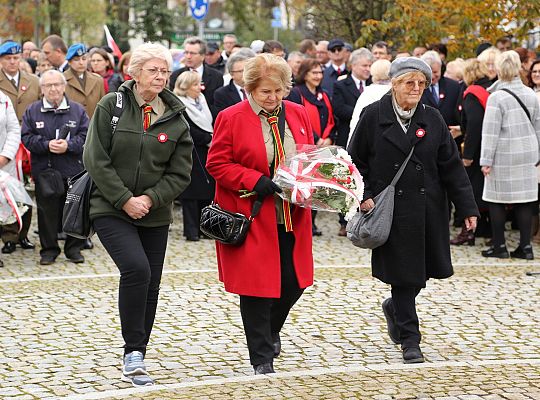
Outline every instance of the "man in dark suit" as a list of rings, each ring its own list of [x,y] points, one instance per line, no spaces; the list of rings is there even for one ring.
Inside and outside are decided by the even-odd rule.
[[[458,82],[442,76],[442,60],[436,51],[427,51],[421,58],[432,68],[432,79],[431,86],[425,89],[421,99],[421,103],[429,105],[439,110],[443,117],[447,125],[455,137],[456,131],[460,124],[458,107],[460,103],[460,96],[461,90]]]
[[[190,37],[185,40],[183,45],[184,51],[184,57],[183,62],[185,67],[173,72],[170,78],[169,88],[173,91],[177,79],[180,74],[186,71],[191,70],[198,72],[201,77],[201,84],[202,92],[214,117],[218,114],[214,106],[214,92],[219,88],[223,86],[223,76],[217,71],[207,66],[204,62],[207,49],[206,42],[198,37]]]
[[[348,75],[338,77],[334,85],[334,90],[332,100],[332,104],[337,127],[337,138],[335,144],[346,148],[350,129],[349,127],[356,102],[366,86],[370,84],[370,68],[374,58],[370,50],[366,48],[361,48],[352,52],[350,59],[351,73]],[[340,225],[339,236],[346,236],[346,221],[341,213],[339,219]]]
[[[247,99],[247,95],[244,89],[243,73],[245,64],[248,59],[254,57],[255,53],[248,49],[243,49],[231,55],[227,61],[227,70],[231,74],[231,79],[228,85],[222,87],[217,89],[214,94],[214,106],[218,113],[223,110],[243,100]]]
[[[323,76],[322,87],[327,93],[330,98],[332,98],[334,85],[340,75],[347,75],[346,62],[347,50],[346,52],[344,40],[338,39],[332,39],[328,45],[328,51],[331,61],[331,65],[324,70]]]
[[[61,72],[65,72],[69,69],[69,65],[67,59],[66,61],[67,48],[66,44],[60,36],[54,34],[47,37],[42,41],[41,45],[42,51],[45,55],[47,59],[53,67]]]

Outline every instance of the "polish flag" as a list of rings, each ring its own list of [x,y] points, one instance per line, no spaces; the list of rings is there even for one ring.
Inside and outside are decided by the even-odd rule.
[[[122,56],[122,53],[113,38],[107,26],[108,25],[103,25],[107,41],[108,46],[112,49],[114,55],[116,55],[119,60]]]

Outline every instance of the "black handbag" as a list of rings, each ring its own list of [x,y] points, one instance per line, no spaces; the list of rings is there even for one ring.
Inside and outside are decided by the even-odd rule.
[[[51,168],[49,163],[49,167],[38,174],[38,183],[37,188],[42,198],[56,198],[62,196],[65,192],[64,182],[61,174],[58,170]]]
[[[201,213],[200,228],[202,233],[211,238],[224,244],[233,245],[240,245],[244,242],[251,224],[253,220],[258,214],[262,205],[262,199],[258,198],[253,205],[251,215],[248,217],[240,213],[235,213],[224,210],[215,203],[203,208]]]
[[[89,216],[90,204],[90,199],[93,187],[93,182],[87,171],[82,171],[68,180],[68,187],[65,204],[64,203],[62,222],[63,232],[70,236],[81,239],[86,239],[92,236],[93,231]]]

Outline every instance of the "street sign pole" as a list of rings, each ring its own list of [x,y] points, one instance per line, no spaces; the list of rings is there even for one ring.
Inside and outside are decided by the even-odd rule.
[[[197,21],[198,31],[198,35],[201,39],[204,38],[204,32],[205,26],[204,19],[208,12],[209,4],[209,0],[189,0],[189,4],[191,11],[192,17]]]
[[[198,37],[203,38],[204,38],[204,31],[205,25],[204,20],[199,20],[197,21],[198,25]]]

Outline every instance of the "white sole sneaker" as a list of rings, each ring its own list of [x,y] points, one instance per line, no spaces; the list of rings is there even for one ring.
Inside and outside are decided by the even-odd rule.
[[[123,374],[122,373],[121,379],[122,381],[130,383],[135,387],[150,386],[154,385],[154,381],[146,374],[134,375],[127,376]]]
[[[144,375],[148,375],[147,371],[145,369],[141,368],[137,368],[134,370],[130,372],[126,372],[124,368],[124,366],[122,366],[122,374],[126,376]]]

